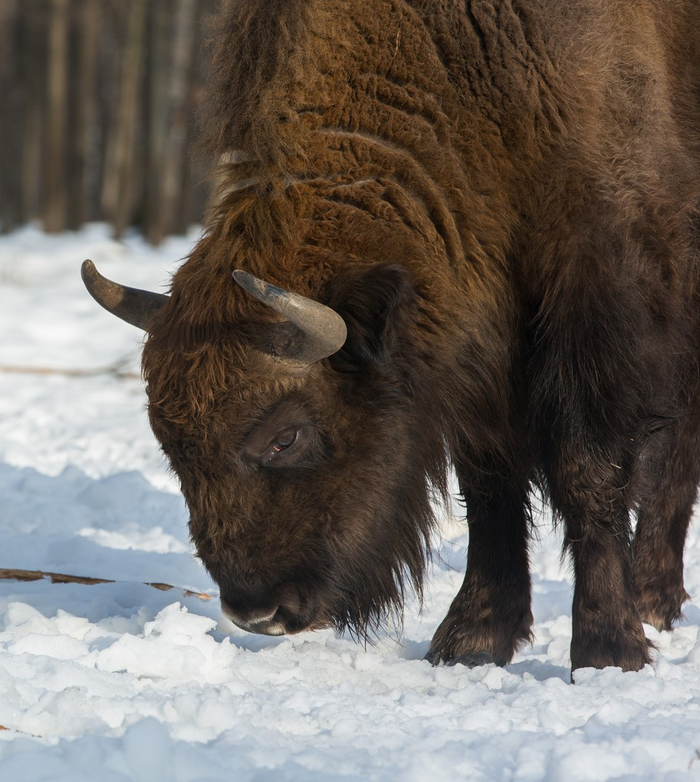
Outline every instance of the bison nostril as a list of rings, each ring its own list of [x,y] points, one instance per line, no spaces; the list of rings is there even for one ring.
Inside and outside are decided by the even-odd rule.
[[[274,591],[275,599],[280,609],[286,613],[296,616],[302,613],[304,607],[302,597],[299,589],[295,583],[284,583]]]
[[[278,607],[275,619],[283,623],[287,633],[297,633],[318,625],[321,604],[318,593],[308,585],[292,582],[286,582],[275,589],[274,594]]]

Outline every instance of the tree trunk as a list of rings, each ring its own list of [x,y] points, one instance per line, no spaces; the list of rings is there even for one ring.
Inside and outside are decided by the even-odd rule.
[[[18,145],[22,134],[23,108],[23,94],[19,59],[20,41],[20,13],[17,0],[4,0],[0,6],[0,93],[3,97],[3,109],[0,113],[0,231],[7,232],[17,227],[21,221],[21,208],[20,189],[21,175]]]
[[[183,184],[185,167],[187,163],[187,146],[189,110],[192,102],[191,95],[197,26],[196,21],[199,0],[178,0],[174,47],[169,94],[170,112],[170,119],[162,186],[162,200],[159,225],[159,234],[160,238],[169,233],[184,233],[187,227],[187,218],[183,213]]]
[[[72,190],[73,211],[72,218],[72,227],[77,227],[97,217],[94,211],[97,171],[97,159],[99,152],[97,144],[97,126],[98,122],[97,101],[98,46],[100,27],[100,7],[99,0],[82,0],[78,24],[79,36],[77,80],[75,87],[76,98],[75,131],[72,135],[74,147],[73,157],[75,161],[75,168]]]
[[[148,241],[156,246],[164,239],[161,220],[162,202],[162,179],[168,130],[168,75],[170,68],[171,11],[165,0],[153,0],[153,12],[152,16],[149,79],[147,158],[146,170],[147,174],[145,189],[145,230]]]
[[[116,238],[121,238],[133,215],[134,165],[136,157],[135,151],[139,110],[139,99],[142,75],[146,21],[147,0],[132,0],[129,12],[128,30],[121,79],[115,132],[109,154],[103,194],[103,205],[106,216],[111,220]]]
[[[46,206],[44,214],[44,227],[47,232],[56,232],[65,230],[67,223],[66,161],[68,148],[67,143],[68,68],[69,0],[52,0],[49,38],[48,79],[47,155],[46,166]]]
[[[21,56],[24,79],[24,88],[26,93],[23,132],[21,140],[21,212],[23,222],[41,218],[43,212],[44,186],[43,175],[46,150],[44,140],[44,131],[47,95],[46,75],[49,67],[48,63],[47,44],[49,25],[49,6],[46,0],[23,0],[23,18],[24,38]]]

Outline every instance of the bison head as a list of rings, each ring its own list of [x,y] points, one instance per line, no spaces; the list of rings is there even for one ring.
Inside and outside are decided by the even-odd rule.
[[[438,437],[431,440],[426,422],[430,399],[419,405],[407,323],[416,308],[414,287],[404,267],[388,264],[367,265],[323,285],[324,304],[264,282],[242,271],[221,273],[212,291],[226,290],[226,321],[195,305],[188,296],[197,284],[174,286],[171,297],[127,288],[105,280],[87,260],[82,273],[89,292],[110,312],[148,332],[143,359],[152,428],[181,483],[190,513],[190,532],[200,558],[219,586],[224,614],[246,631],[275,635],[331,626],[364,635],[403,603],[405,582],[420,588],[432,519],[430,486],[439,485],[444,468],[444,442]]]

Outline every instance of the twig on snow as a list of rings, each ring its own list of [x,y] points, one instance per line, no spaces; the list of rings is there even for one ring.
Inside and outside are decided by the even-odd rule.
[[[90,377],[102,375],[111,375],[119,379],[140,379],[140,374],[125,370],[123,361],[113,365],[91,369],[80,369],[45,367],[17,366],[0,366],[0,372],[10,374],[56,375],[68,377]]]
[[[0,569],[0,580],[11,580],[29,582],[44,579],[49,579],[51,583],[58,584],[76,583],[86,585],[92,585],[112,583],[126,583],[108,579],[76,576],[51,572],[14,569]],[[210,600],[211,596],[205,593],[190,590],[159,582],[143,582],[148,586],[163,591],[167,591],[175,589],[181,591],[184,595],[196,597],[205,600]]]
[[[0,731],[4,731],[10,733],[16,734],[20,734],[26,736],[30,736],[34,738],[40,738],[42,737],[34,734],[30,734],[24,731],[14,728],[9,728],[3,725],[0,725]]]

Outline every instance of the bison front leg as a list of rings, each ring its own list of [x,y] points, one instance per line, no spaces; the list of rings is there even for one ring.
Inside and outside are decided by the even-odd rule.
[[[433,638],[427,658],[431,663],[461,663],[472,667],[486,663],[507,664],[522,644],[531,642],[530,578],[527,552],[528,532],[527,495],[525,491],[514,494],[510,487],[493,486],[488,499],[467,497],[467,517],[469,528],[469,544],[465,581]]]

